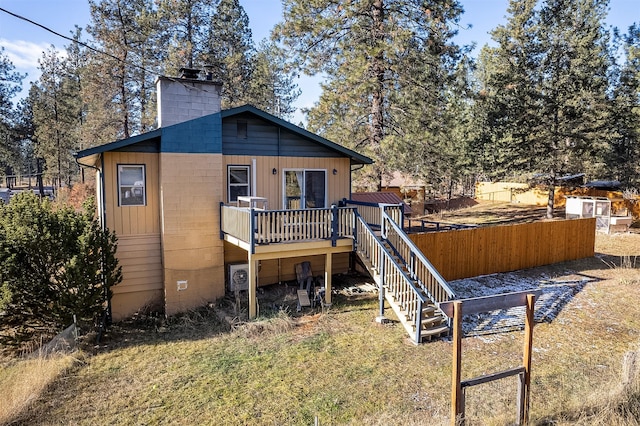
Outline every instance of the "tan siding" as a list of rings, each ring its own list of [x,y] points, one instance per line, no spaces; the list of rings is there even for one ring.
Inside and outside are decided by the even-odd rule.
[[[226,155],[224,159],[223,172],[223,199],[227,203],[227,165],[252,165],[252,160],[256,159],[256,179],[257,185],[256,196],[267,197],[269,209],[275,210],[282,209],[282,189],[283,169],[325,169],[327,173],[327,183],[328,205],[338,202],[344,198],[349,198],[350,184],[350,161],[346,158],[280,157],[266,156]],[[272,172],[274,168],[278,171],[275,176]],[[336,175],[333,174],[333,169],[336,169]]]
[[[543,222],[515,225],[499,226],[444,232],[437,232],[409,235],[417,246],[446,280],[452,280],[494,273],[524,269],[543,265],[594,256],[595,228],[595,219],[577,219],[573,220]]]
[[[163,277],[161,260],[160,237],[159,233],[150,235],[120,236],[118,242],[117,256],[122,267],[123,281],[112,288],[114,296],[112,300],[112,309],[114,318],[118,320],[130,315],[150,304],[162,304]]]
[[[160,232],[158,194],[159,190],[158,179],[158,154],[150,153],[109,152],[104,154],[105,170],[105,187],[107,225],[110,229],[114,230],[118,236],[145,234],[155,234]],[[117,164],[145,164],[145,178],[147,202],[145,206],[118,206]]]

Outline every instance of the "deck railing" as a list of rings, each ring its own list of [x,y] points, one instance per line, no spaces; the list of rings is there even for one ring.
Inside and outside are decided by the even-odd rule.
[[[379,230],[382,223],[382,213],[385,212],[397,222],[397,223],[402,224],[404,220],[403,204],[387,204],[363,202],[345,199],[344,202],[347,206],[353,206],[357,209],[358,213],[369,226],[374,230]]]
[[[414,279],[431,300],[435,304],[452,300],[455,296],[455,294],[448,285],[446,281],[418,248],[415,244],[398,225],[392,217],[385,213],[383,215],[382,237],[388,241],[396,253],[404,262],[409,272],[409,276]]]
[[[404,272],[380,239],[376,238],[374,231],[363,217],[356,213],[356,227],[357,239],[356,250],[361,258],[366,259],[374,271],[380,278],[381,311],[385,292],[389,292],[395,301],[407,316],[407,320],[415,325],[415,333],[414,337],[416,344],[421,342],[421,328],[423,306],[428,300],[414,284],[411,278]]]
[[[240,208],[221,204],[221,232],[232,236],[251,245],[253,251],[256,245],[276,243],[298,242],[313,240],[331,240],[334,247],[337,240],[343,238],[354,238],[355,221],[354,216],[355,208],[333,206],[327,209],[275,210],[266,210],[250,208]]]

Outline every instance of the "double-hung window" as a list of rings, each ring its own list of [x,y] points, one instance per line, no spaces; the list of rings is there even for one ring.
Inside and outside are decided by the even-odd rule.
[[[236,202],[238,196],[250,196],[250,166],[228,166],[228,174],[227,178],[228,186],[228,202]]]
[[[120,164],[118,167],[118,188],[119,206],[146,206],[146,200],[145,165],[127,165]]]

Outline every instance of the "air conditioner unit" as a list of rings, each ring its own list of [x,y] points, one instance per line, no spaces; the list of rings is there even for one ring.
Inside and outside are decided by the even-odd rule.
[[[231,264],[229,265],[228,283],[229,291],[233,292],[237,289],[238,291],[245,290],[249,290],[249,277],[248,264]]]

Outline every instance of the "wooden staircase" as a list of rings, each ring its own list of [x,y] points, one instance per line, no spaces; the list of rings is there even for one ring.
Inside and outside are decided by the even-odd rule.
[[[450,327],[447,318],[438,306],[438,303],[454,299],[454,295],[443,278],[438,273],[390,215],[384,212],[384,206],[382,210],[380,232],[375,232],[360,216],[356,217],[356,230],[357,234],[356,251],[360,260],[384,294],[384,298],[401,322],[415,345],[450,334]]]

